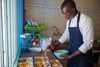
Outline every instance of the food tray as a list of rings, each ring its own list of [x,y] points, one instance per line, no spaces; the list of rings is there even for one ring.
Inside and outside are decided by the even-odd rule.
[[[41,61],[48,61],[49,60],[48,57],[40,57],[42,56],[38,57],[40,56],[34,58],[34,62]]]
[[[26,57],[24,58],[19,58],[18,63],[23,62],[33,62],[33,58],[31,57]]]
[[[51,67],[51,65],[49,61],[38,61],[34,63],[35,65],[35,67]]]
[[[61,63],[60,64],[59,60],[50,60],[51,66],[54,67],[63,67]]]
[[[44,24],[39,24],[38,27],[35,27],[29,26],[27,23],[24,27],[25,30],[44,30]]]
[[[18,63],[17,67],[34,67],[33,64],[33,62],[20,62],[22,63]]]

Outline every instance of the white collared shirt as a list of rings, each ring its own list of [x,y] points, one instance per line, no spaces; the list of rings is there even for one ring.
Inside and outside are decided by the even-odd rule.
[[[86,53],[88,50],[92,48],[93,44],[94,33],[93,32],[93,22],[91,18],[86,15],[81,13],[80,17],[79,26],[80,31],[83,37],[83,44],[78,48],[82,53]],[[67,39],[70,39],[68,27],[69,27],[69,21],[68,19],[66,26],[66,28],[63,34],[59,40],[60,43],[64,43]],[[77,20],[78,14],[72,19],[71,20],[70,27],[77,27]],[[73,34],[74,34],[74,33],[73,32]]]

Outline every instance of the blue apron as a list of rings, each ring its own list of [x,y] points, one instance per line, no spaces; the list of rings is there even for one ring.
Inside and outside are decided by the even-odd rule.
[[[78,49],[83,43],[83,38],[81,33],[79,29],[79,25],[80,15],[81,15],[79,11],[77,21],[77,27],[70,27],[71,19],[69,22],[69,29],[70,39],[70,43],[68,51],[69,49],[69,55],[73,54],[74,52],[78,50]],[[89,50],[88,50],[86,54],[82,54],[75,57],[69,60],[68,61],[67,67],[93,67],[93,62],[94,64],[93,59],[93,54],[91,49]]]

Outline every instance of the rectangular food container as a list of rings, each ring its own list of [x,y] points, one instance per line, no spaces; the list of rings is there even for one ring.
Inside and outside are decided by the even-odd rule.
[[[24,58],[19,58],[18,63],[25,62],[33,62],[33,58],[31,57],[26,57]]]
[[[49,60],[48,57],[36,56],[38,57],[34,57],[34,62],[41,61],[48,61]]]
[[[21,62],[19,63],[18,63],[17,67],[34,67],[33,62]]]
[[[35,67],[51,67],[51,65],[49,61],[36,61],[38,62],[34,62]]]
[[[51,66],[54,67],[63,67],[61,63],[60,64],[59,60],[50,60]]]

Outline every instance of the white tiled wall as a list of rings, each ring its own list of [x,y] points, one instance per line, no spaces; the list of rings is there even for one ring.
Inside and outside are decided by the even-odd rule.
[[[30,18],[34,21],[40,24],[41,23],[45,24],[45,28],[44,33],[45,31],[45,36],[49,37],[53,37],[51,38],[56,39],[60,37],[61,36],[53,36],[53,32],[55,32],[54,28],[51,27],[55,25],[62,34],[65,29],[66,25],[66,21],[67,21],[62,14],[60,10],[60,7],[61,3],[65,0],[25,0],[25,4],[29,4],[33,5],[32,4],[42,5],[42,7],[41,7],[37,6],[27,6],[25,5],[26,13],[26,17],[25,21],[26,20]],[[99,35],[100,37],[100,0],[74,0],[76,3],[77,8],[80,9],[85,9],[80,11],[80,12],[84,13],[91,17],[93,19],[94,23],[94,35],[95,41]],[[49,6],[53,6],[54,8],[43,7],[44,6],[47,6],[45,5]],[[59,7],[59,9],[57,8],[55,7]],[[90,10],[92,11],[89,11]]]

